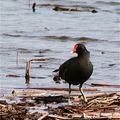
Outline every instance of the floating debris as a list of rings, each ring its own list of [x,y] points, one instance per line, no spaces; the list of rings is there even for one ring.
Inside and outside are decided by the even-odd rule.
[[[6,75],[6,77],[21,77],[18,75],[13,74],[10,74]]]
[[[80,10],[80,8],[72,7],[65,7],[59,6],[55,6],[53,9],[53,10],[58,11],[74,11],[78,12],[76,11],[81,12],[88,12],[97,13],[98,11],[94,9],[86,8],[88,7],[84,8],[84,6],[82,9],[82,6]]]
[[[103,52],[102,50],[101,54],[105,54],[104,50]]]
[[[113,66],[117,64],[109,64],[109,66]]]
[[[35,10],[36,5],[35,1],[32,5],[32,9],[34,13],[36,9]]]

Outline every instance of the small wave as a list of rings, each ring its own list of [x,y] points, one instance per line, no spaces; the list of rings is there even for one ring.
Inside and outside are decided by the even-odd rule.
[[[39,53],[44,53],[51,52],[51,49],[43,49],[39,50]]]
[[[70,5],[56,4],[47,3],[45,4],[39,4],[36,6],[45,7],[56,7],[54,6],[63,7],[75,7],[82,8],[95,9],[95,7],[87,5]]]
[[[98,1],[95,3],[102,4],[109,5],[116,6],[120,5],[120,2],[110,2],[102,1]]]
[[[89,42],[99,41],[98,40],[98,39],[91,38],[85,37],[81,37],[79,38],[75,38],[79,40],[77,41]]]
[[[99,41],[97,39],[85,37],[77,37],[75,38],[67,36],[45,36],[45,38],[50,39],[57,40],[66,41],[70,40],[73,41],[77,41],[86,42]]]
[[[26,35],[14,34],[4,33],[1,35],[8,37],[18,37],[31,38],[37,38],[41,36],[38,36]]]
[[[73,38],[66,36],[45,36],[45,38],[50,39],[55,39],[58,40],[56,39],[61,40],[69,40]]]
[[[14,34],[13,36],[13,34],[3,33],[3,36],[16,37],[21,37],[21,35]]]

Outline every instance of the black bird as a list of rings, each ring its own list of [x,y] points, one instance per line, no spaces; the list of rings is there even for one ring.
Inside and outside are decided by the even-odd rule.
[[[71,85],[71,84],[75,85],[79,85],[79,89],[82,95],[85,102],[87,102],[86,96],[83,93],[82,86],[85,81],[87,81],[93,72],[93,66],[89,58],[90,54],[90,53],[86,48],[84,44],[79,43],[75,45],[72,52],[75,53],[77,53],[77,56],[75,57],[73,57],[65,62],[61,65],[60,65],[59,69],[58,69],[52,72],[58,72],[58,75],[53,78],[55,81],[56,77],[58,81],[59,78],[65,80],[68,84],[69,82],[69,103],[70,101]]]

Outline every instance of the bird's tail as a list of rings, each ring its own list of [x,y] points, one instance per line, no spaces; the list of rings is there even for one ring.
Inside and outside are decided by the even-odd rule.
[[[58,69],[57,69],[52,72],[58,72],[60,70]]]
[[[52,72],[55,72],[53,79],[56,83],[60,83],[60,79],[61,81],[59,74],[59,69],[57,69]]]

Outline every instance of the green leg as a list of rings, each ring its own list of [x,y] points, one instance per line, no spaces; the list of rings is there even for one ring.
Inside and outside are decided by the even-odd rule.
[[[72,104],[70,99],[71,89],[71,84],[69,84],[69,93],[68,104],[71,105]]]
[[[79,89],[82,95],[85,102],[86,103],[87,103],[87,99],[83,92],[82,85],[81,86],[80,84]]]

